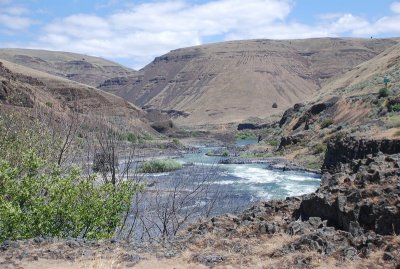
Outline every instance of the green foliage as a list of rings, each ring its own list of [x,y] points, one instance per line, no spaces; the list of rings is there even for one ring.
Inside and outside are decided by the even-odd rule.
[[[273,140],[270,140],[269,139],[268,144],[275,147],[279,145],[280,141],[276,139],[271,139]]]
[[[28,120],[24,119],[24,115],[16,113],[12,114],[3,113],[5,114],[0,114],[0,135],[1,133],[0,145],[1,159],[8,161],[16,166],[20,164],[21,160],[21,156],[29,150],[35,149],[35,151],[41,158],[51,162],[60,144],[60,140],[55,140],[45,123],[34,120]]]
[[[45,103],[47,107],[48,106],[50,108],[54,107],[53,106],[53,103],[51,102],[47,102]]]
[[[173,138],[172,143],[179,147],[183,145],[181,141],[179,139],[175,138]]]
[[[400,110],[400,103],[395,103],[397,104],[393,104],[389,106],[389,111],[392,112],[399,112]]]
[[[325,152],[327,149],[326,145],[321,143],[319,144],[317,144],[313,146],[313,152],[314,154],[318,154],[325,153]]]
[[[142,163],[139,168],[140,173],[157,173],[173,171],[177,170],[182,168],[182,164],[174,160],[150,160],[152,161],[147,161]]]
[[[127,141],[134,144],[143,144],[145,140],[146,141],[152,140],[153,138],[152,136],[148,134],[140,135],[133,133],[127,133],[123,134],[119,134],[118,139],[122,141]]]
[[[119,182],[114,185],[100,183],[93,177],[83,177],[77,169],[62,169],[56,163],[58,153],[61,143],[49,127],[47,121],[31,120],[25,115],[16,113],[5,113],[0,115],[0,151],[2,155],[0,161],[0,242],[7,239],[13,240],[30,238],[40,236],[47,236],[64,238],[69,237],[80,237],[92,239],[109,238],[114,234],[115,230],[121,223],[123,213],[127,212],[130,207],[133,195],[138,191],[140,186],[131,182]]]
[[[229,155],[229,151],[225,150],[222,154],[223,157],[228,157]]]
[[[379,96],[378,94],[379,98],[381,98],[388,97],[390,93],[390,91],[386,88],[381,88],[379,91]]]
[[[132,133],[128,133],[126,136],[126,140],[131,143],[137,143],[139,139],[139,138],[136,134]]]
[[[235,139],[245,140],[248,139],[257,139],[257,137],[255,133],[253,131],[249,130],[244,130],[242,131],[238,131],[235,135]]]
[[[62,237],[80,237],[92,239],[110,238],[121,221],[121,214],[129,209],[133,195],[138,190],[139,186],[131,182],[121,182],[115,186],[111,184],[101,184],[92,177],[82,177],[77,169],[73,169],[66,173],[62,173],[56,165],[48,167],[46,162],[37,155],[33,149],[22,153],[20,165],[16,166],[7,161],[0,161],[0,241],[8,239],[17,240],[41,236]]]
[[[324,119],[321,124],[321,128],[324,129],[322,128],[326,128],[328,127],[334,123],[333,119],[329,118],[325,119]]]

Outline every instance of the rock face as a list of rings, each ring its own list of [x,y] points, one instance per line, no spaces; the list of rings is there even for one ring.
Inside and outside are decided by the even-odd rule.
[[[325,102],[317,103],[313,104],[308,110],[306,110],[293,127],[293,130],[296,130],[304,124],[304,129],[307,130],[309,129],[309,125],[313,123],[318,119],[318,115],[324,111],[327,110],[332,107],[338,102],[339,98],[337,97],[333,97]],[[294,108],[294,112],[299,111]]]
[[[328,150],[326,154],[323,166],[323,169],[327,170],[331,170],[337,167],[343,163],[348,163],[352,160],[359,159],[364,159],[370,154],[376,155],[377,153],[381,152],[385,154],[393,154],[400,153],[400,140],[391,140],[387,139],[379,140],[374,140],[358,139],[350,137],[348,137],[341,139],[336,139],[329,142],[328,146]]]
[[[263,124],[247,123],[239,123],[237,129],[238,131],[245,130],[256,130],[265,128],[269,126],[268,124]]]
[[[365,231],[372,231],[383,235],[400,234],[400,228],[400,140],[368,140],[351,138],[335,139],[329,143],[323,168],[324,172],[319,190],[315,193],[305,197],[297,213],[301,218],[306,219],[311,216],[325,219],[331,225],[349,232],[355,235],[361,234]]]
[[[301,133],[296,135],[290,136],[283,136],[281,139],[278,149],[280,150],[290,145],[295,145],[302,141],[304,139],[305,135],[304,133]]]

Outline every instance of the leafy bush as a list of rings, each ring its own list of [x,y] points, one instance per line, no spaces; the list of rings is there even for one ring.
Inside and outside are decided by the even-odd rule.
[[[329,118],[324,120],[323,120],[321,124],[321,128],[324,129],[322,128],[326,128],[328,127],[334,123],[333,119]]]
[[[16,166],[4,160],[0,161],[0,242],[7,239],[17,240],[41,236],[62,237],[79,237],[93,239],[110,238],[121,223],[121,214],[129,209],[132,198],[139,186],[131,182],[121,182],[117,185],[107,184],[99,184],[94,177],[82,177],[77,169],[73,169],[66,173],[61,173],[60,169],[56,166],[47,167],[45,162],[31,149],[22,155],[20,165]]]
[[[317,144],[313,146],[313,153],[316,154],[320,154],[325,152],[327,148],[325,144]]]
[[[182,168],[182,164],[174,160],[150,160],[152,161],[147,161],[142,163],[139,168],[140,173],[157,173],[173,171],[177,170]]]
[[[391,112],[399,112],[400,110],[400,103],[395,103],[397,104],[390,105],[389,110]]]
[[[228,157],[229,155],[229,151],[225,150],[222,154],[223,157]]]
[[[390,93],[390,91],[386,88],[381,88],[379,91],[379,96],[378,94],[379,98],[381,98],[388,97]]]

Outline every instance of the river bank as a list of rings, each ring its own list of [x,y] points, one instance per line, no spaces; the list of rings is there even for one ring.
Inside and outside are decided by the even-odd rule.
[[[236,214],[224,214],[199,220],[177,235],[173,241],[162,241],[154,247],[143,247],[118,241],[90,242],[72,240],[56,241],[39,239],[15,242],[4,242],[1,246],[0,264],[7,268],[111,268],[178,268],[273,268],[278,269],[303,268],[400,268],[400,239],[399,174],[400,150],[396,141],[360,141],[352,139],[344,139],[329,143],[321,186],[315,193],[278,200],[258,202]],[[347,156],[359,156],[354,159]],[[50,267],[56,263],[58,267]]]

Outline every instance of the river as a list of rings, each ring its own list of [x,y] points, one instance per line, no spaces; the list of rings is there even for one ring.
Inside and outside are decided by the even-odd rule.
[[[306,194],[314,192],[319,186],[320,182],[320,175],[313,173],[301,171],[285,171],[269,168],[268,164],[264,163],[244,164],[218,164],[219,160],[226,158],[221,156],[209,156],[205,153],[219,148],[217,147],[198,146],[199,150],[193,153],[188,153],[177,159],[180,163],[184,164],[184,168],[178,171],[167,173],[147,175],[147,178],[157,183],[157,185],[164,185],[166,189],[172,182],[178,178],[185,181],[189,181],[194,184],[203,181],[207,176],[207,182],[213,186],[209,189],[217,189],[224,193],[224,199],[225,208],[217,211],[223,213],[237,209],[243,209],[250,203],[262,200],[279,199],[283,199],[289,196],[294,196]],[[253,143],[258,141],[250,140],[238,141],[238,146],[242,146]]]

